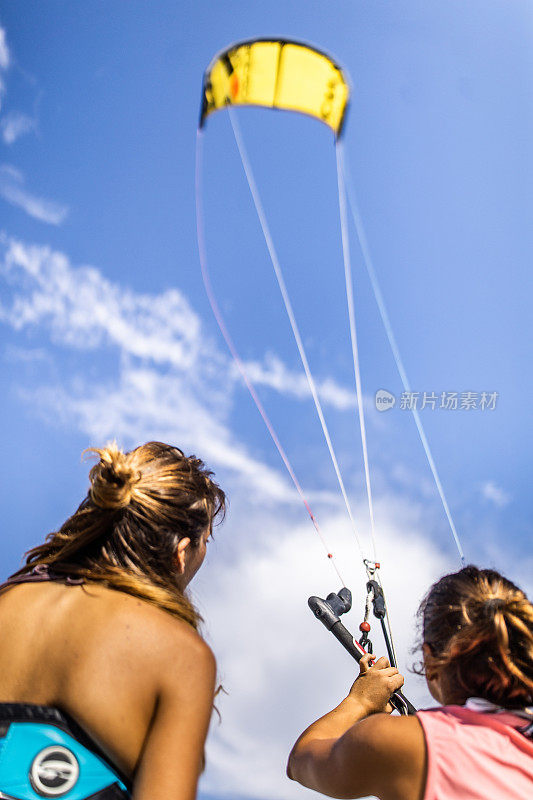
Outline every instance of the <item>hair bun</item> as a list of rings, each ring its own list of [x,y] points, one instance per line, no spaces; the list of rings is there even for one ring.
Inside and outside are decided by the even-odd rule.
[[[127,507],[130,503],[135,493],[136,487],[141,478],[141,474],[128,463],[128,454],[123,453],[114,442],[103,448],[88,448],[87,452],[93,453],[99,457],[99,463],[92,467],[89,474],[91,485],[89,494],[95,505],[101,508],[114,510]]]
[[[492,613],[505,610],[507,606],[507,601],[500,597],[491,597],[483,601],[483,605],[486,610]]]

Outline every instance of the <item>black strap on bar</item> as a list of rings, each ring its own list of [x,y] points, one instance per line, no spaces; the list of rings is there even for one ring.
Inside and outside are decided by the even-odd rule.
[[[372,592],[372,602],[374,615],[380,622],[385,643],[388,655],[389,662],[393,667],[397,667],[397,665],[395,657],[386,623],[386,608],[384,594],[381,586],[376,580],[372,579],[367,582],[367,592]]]

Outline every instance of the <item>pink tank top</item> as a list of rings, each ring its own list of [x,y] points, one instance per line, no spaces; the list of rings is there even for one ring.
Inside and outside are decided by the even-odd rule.
[[[511,800],[533,800],[533,742],[517,730],[527,724],[524,719],[510,714],[486,714],[459,706],[448,706],[416,712],[425,734],[428,760],[428,770],[424,800]]]

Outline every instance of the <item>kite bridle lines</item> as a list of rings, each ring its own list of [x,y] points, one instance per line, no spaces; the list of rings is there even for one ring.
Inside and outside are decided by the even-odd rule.
[[[230,99],[230,91],[238,95],[242,82],[243,61],[235,60],[241,71],[235,70],[229,56],[244,50],[249,62],[251,48],[261,42],[246,42],[234,46],[214,60],[205,77],[201,120],[197,135],[196,156],[196,203],[198,243],[202,278],[213,313],[228,347],[321,541],[328,558],[342,584],[346,586],[333,553],[329,547],[286,453],[232,339],[214,294],[207,265],[202,198],[202,127],[205,116],[213,110],[226,106],[240,158],[302,364],[344,503],[367,576],[367,593],[364,619],[360,627],[363,634],[360,641],[370,646],[368,617],[371,606],[380,621],[391,664],[397,665],[387,606],[379,573],[380,563],[377,557],[374,510],[367,443],[362,385],[359,362],[353,283],[349,246],[348,211],[349,204],[363,258],[384,326],[405,391],[411,391],[374,269],[352,186],[348,178],[340,132],[344,114],[344,104],[336,124],[323,118],[334,129],[341,236],[350,335],[370,526],[373,560],[366,558],[337,458],[292,305],[240,127],[232,107],[238,101]],[[463,565],[464,554],[417,410],[412,408],[415,423]],[[296,43],[262,40],[263,45],[281,45],[276,61],[278,70],[285,44],[297,49],[305,47]],[[221,63],[217,79],[228,84],[227,94],[216,94],[210,81]],[[345,79],[338,67],[329,61],[330,66]],[[248,103],[262,105],[261,100],[249,99]],[[279,105],[288,109],[303,110],[290,105]],[[314,51],[323,60],[326,56]],[[275,93],[279,83],[277,74]]]

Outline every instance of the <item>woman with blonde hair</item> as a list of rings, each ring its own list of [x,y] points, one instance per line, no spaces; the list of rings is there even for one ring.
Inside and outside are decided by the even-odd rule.
[[[125,454],[115,444],[92,451],[99,460],[90,471],[90,490],[76,512],[41,544],[29,551],[25,565],[4,584],[0,593],[0,798],[29,799],[60,796],[66,800],[116,800],[133,796],[137,800],[194,800],[214,698],[216,664],[212,652],[198,633],[199,615],[187,597],[185,589],[203,562],[214,520],[225,512],[225,496],[200,460],[164,443],[149,442]]]
[[[533,790],[533,607],[521,589],[495,571],[468,566],[456,573],[445,576],[432,586],[418,610],[422,620],[424,669],[429,691],[440,706],[422,711],[411,717],[390,717],[389,696],[403,685],[403,677],[381,657],[373,666],[368,656],[362,660],[360,674],[347,696],[338,707],[310,726],[298,739],[289,757],[288,776],[305,786],[334,798],[360,798],[371,794],[383,800],[509,800],[532,800]]]

